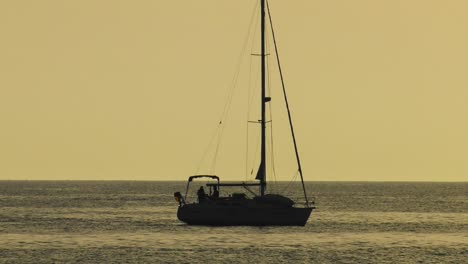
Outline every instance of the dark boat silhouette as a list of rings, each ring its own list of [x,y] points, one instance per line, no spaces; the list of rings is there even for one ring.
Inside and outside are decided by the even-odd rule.
[[[309,202],[304,182],[290,111],[282,74],[269,6],[267,0],[260,0],[261,36],[260,40],[261,54],[257,54],[261,57],[261,119],[257,120],[261,127],[261,152],[260,163],[255,182],[224,183],[220,181],[220,177],[213,175],[197,175],[189,177],[185,195],[177,191],[174,195],[179,204],[177,215],[179,220],[190,225],[229,226],[243,225],[250,226],[304,226],[314,208],[313,202]],[[266,146],[266,106],[272,99],[266,96],[266,55],[265,35],[267,10],[269,19],[282,86],[297,163],[297,167],[301,182],[305,203],[300,205],[287,197],[279,194],[267,193]],[[210,195],[206,196],[202,187],[198,193],[198,202],[188,203],[187,197],[192,181],[201,178],[207,178],[214,181],[205,185],[210,189]],[[254,197],[249,197],[244,193],[234,193],[226,197],[218,197],[220,188],[241,187],[249,192]],[[259,187],[258,193],[252,190],[253,187]]]

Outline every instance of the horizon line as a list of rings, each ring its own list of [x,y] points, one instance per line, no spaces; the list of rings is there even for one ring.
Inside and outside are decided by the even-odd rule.
[[[67,181],[74,182],[72,181],[81,182],[141,182],[185,182],[188,180],[143,180],[139,179],[135,180],[111,179],[104,179],[100,180],[90,179],[0,179],[0,182],[11,181],[24,182],[29,181],[33,182],[35,181],[39,182],[50,181]],[[406,182],[411,183],[468,183],[468,181],[449,181],[427,180],[307,180],[306,182],[367,182],[384,183],[389,182],[402,183]],[[283,182],[287,183],[292,182],[285,180],[273,181],[276,182]],[[236,182],[250,182],[248,181],[233,181]],[[226,180],[231,182],[234,180]]]

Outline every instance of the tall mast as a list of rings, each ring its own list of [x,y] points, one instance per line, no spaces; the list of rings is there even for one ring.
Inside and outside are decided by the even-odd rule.
[[[266,187],[266,128],[265,123],[266,102],[265,98],[266,78],[265,43],[265,0],[261,0],[261,62],[261,161],[259,171],[260,177],[260,191],[262,196],[264,195]]]

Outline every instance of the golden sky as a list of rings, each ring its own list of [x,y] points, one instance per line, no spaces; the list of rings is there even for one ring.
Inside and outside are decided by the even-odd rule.
[[[1,0],[0,8],[0,179],[107,180],[182,180],[194,173],[216,127],[225,101],[227,88],[231,83],[255,2],[251,0],[226,1],[214,0],[185,1],[153,0],[117,1],[105,0]],[[468,1],[463,0],[335,0],[270,0],[306,180],[441,181],[468,181]],[[222,144],[216,173],[227,179],[245,180],[245,123],[226,127],[227,143]],[[291,149],[283,151],[277,148],[290,145],[280,143],[274,147],[280,153],[275,163],[278,171],[286,171],[279,179],[289,180],[295,169],[291,165]],[[241,110],[244,118],[246,105],[241,102],[232,111]],[[281,106],[279,95],[271,102]],[[289,168],[281,170],[282,162]],[[231,140],[233,135],[244,135]]]

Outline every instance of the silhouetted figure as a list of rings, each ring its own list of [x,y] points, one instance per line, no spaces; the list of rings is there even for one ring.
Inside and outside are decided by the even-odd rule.
[[[179,206],[183,206],[181,205],[185,204],[184,198],[183,197],[180,192],[175,192],[174,195],[175,200],[179,203]]]
[[[218,198],[219,198],[219,192],[216,185],[215,187],[214,185],[214,190],[212,196],[210,197],[214,200]]]
[[[203,186],[200,186],[199,190],[197,192],[198,199],[199,203],[202,203],[206,198],[206,196]]]

